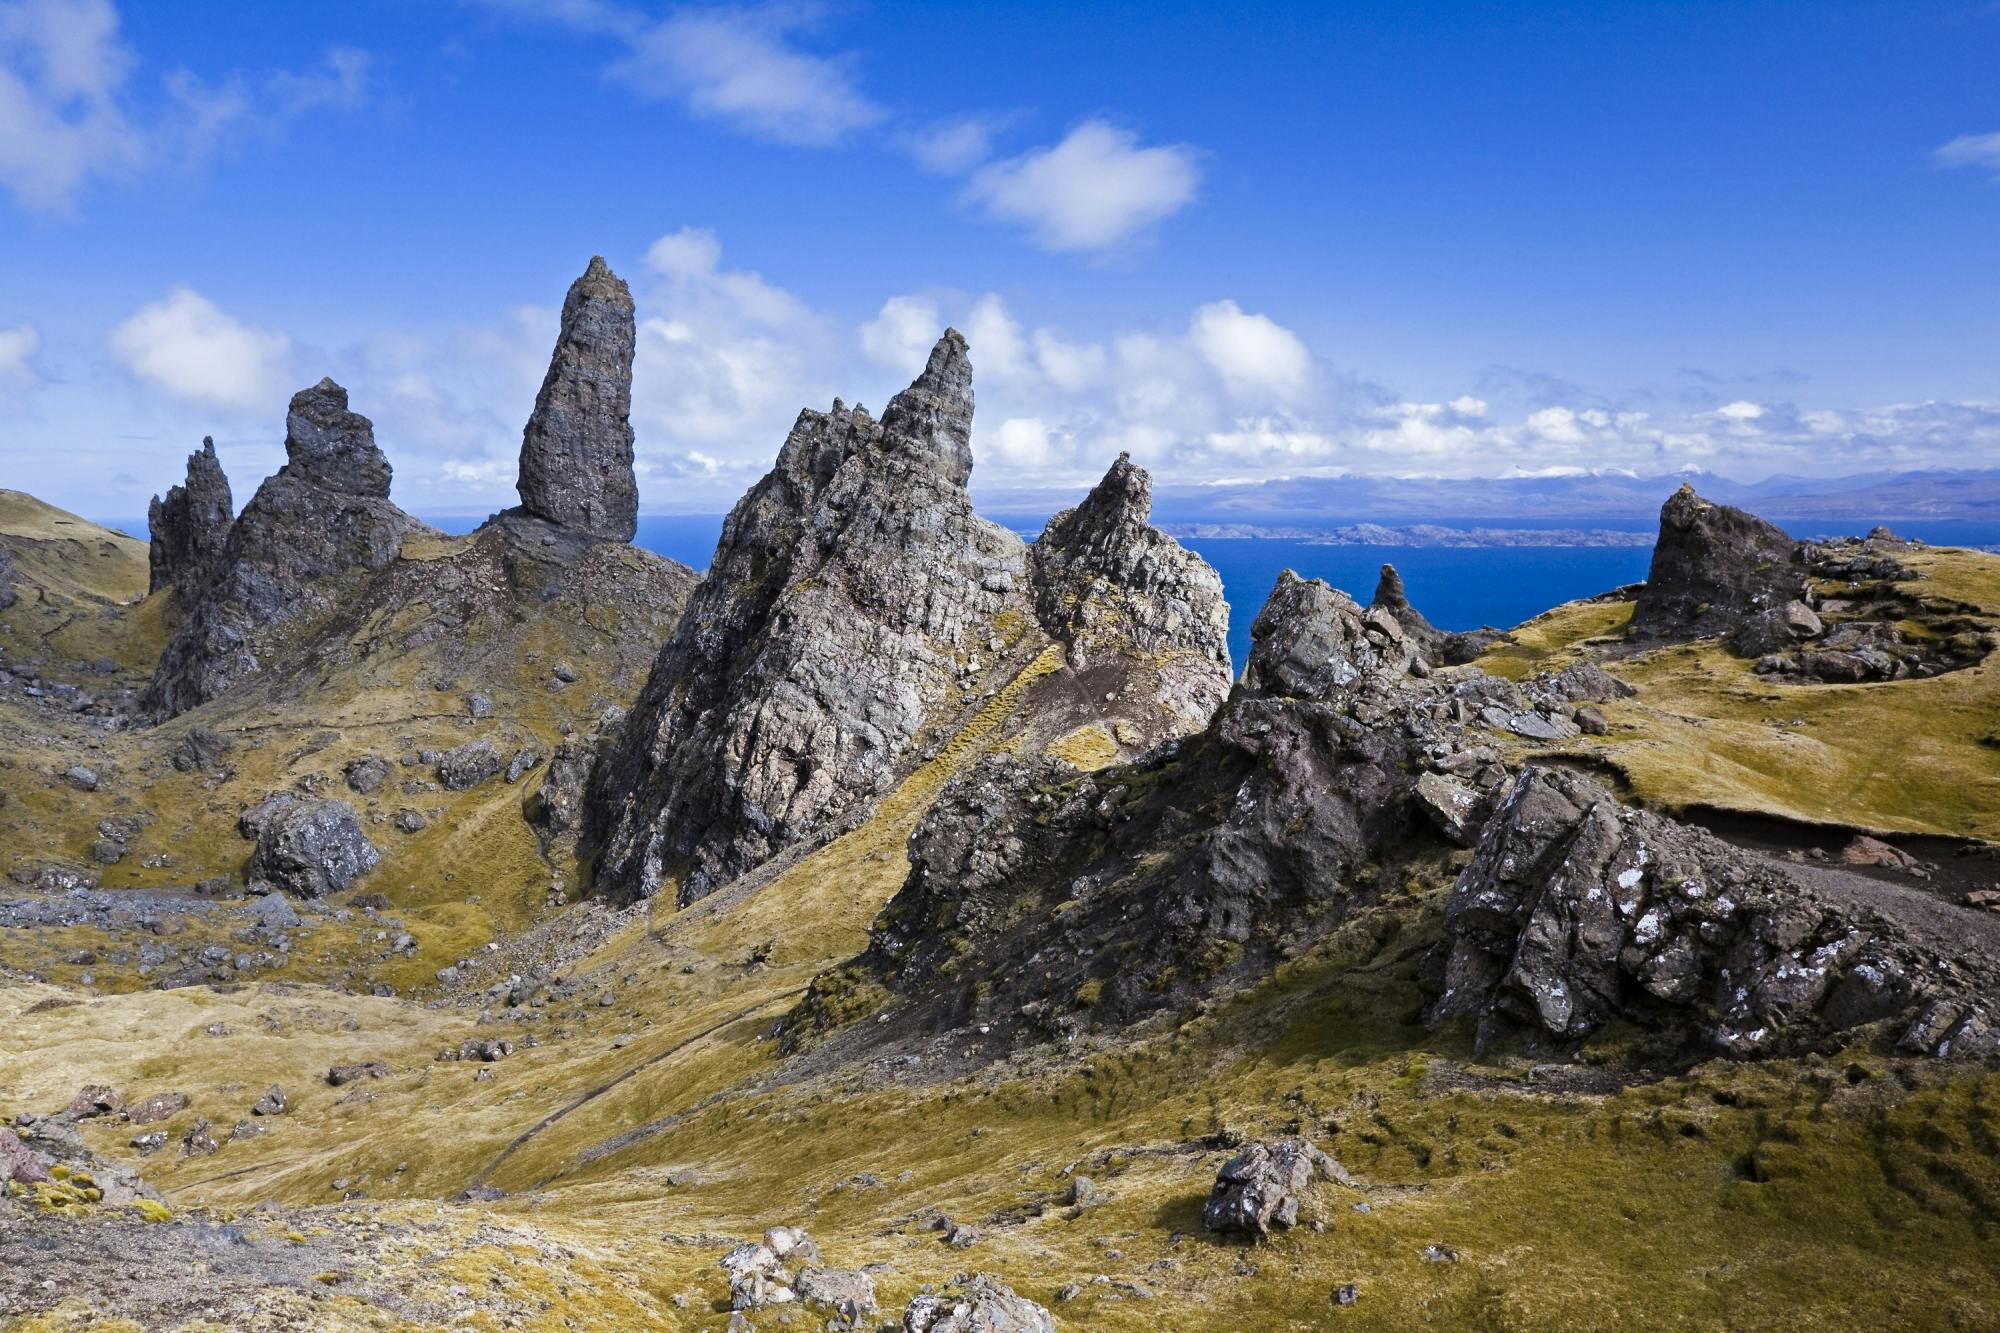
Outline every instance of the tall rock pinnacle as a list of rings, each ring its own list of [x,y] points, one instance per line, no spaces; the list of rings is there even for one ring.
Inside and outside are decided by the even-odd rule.
[[[193,599],[211,574],[225,544],[234,513],[232,492],[216,455],[212,438],[204,438],[202,448],[188,457],[185,484],[170,487],[164,498],[155,496],[149,508],[150,566],[149,594],[171,585],[181,589],[184,601]]]
[[[628,287],[599,257],[593,257],[585,273],[571,285],[564,303],[558,340],[533,412],[523,433],[517,488],[525,510],[558,525],[604,540],[628,542],[636,531],[637,489],[634,471],[634,433],[630,424],[631,378],[636,336],[633,300]]]
[[[1773,525],[1743,510],[1706,501],[1685,483],[1662,507],[1659,536],[1647,578],[1634,607],[1630,629],[1639,637],[1687,637],[1730,632],[1746,617],[1805,595],[1806,579],[1799,544]]]
[[[918,453],[933,461],[943,479],[961,487],[967,480],[972,467],[970,436],[973,412],[972,370],[966,340],[957,330],[948,328],[935,344],[923,373],[905,390],[892,399],[881,422],[888,447]]]

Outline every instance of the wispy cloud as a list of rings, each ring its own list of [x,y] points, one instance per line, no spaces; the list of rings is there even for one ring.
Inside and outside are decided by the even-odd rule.
[[[274,129],[293,117],[323,108],[360,106],[367,98],[369,63],[365,53],[341,47],[329,53],[322,67],[302,73],[278,72],[255,84],[235,75],[215,84],[184,68],[169,72],[154,91],[134,86],[139,59],[120,36],[118,11],[109,0],[0,0],[0,183],[22,208],[63,213],[90,182],[128,178],[166,162],[201,160],[232,130],[249,124]]]
[[[1192,203],[1200,182],[1199,154],[1186,144],[1142,146],[1133,132],[1096,119],[1078,124],[1061,142],[983,167],[967,182],[966,197],[996,219],[1022,225],[1039,246],[1057,252],[1104,252]]]
[[[33,324],[24,324],[11,328],[0,328],[0,384],[32,382],[36,377],[33,362],[41,347],[41,338],[38,330]]]
[[[1941,166],[1983,168],[2000,175],[2000,130],[1991,133],[1962,135],[1935,149],[1933,159]]]

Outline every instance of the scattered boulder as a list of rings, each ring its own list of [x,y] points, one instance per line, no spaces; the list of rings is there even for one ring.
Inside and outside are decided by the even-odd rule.
[[[359,795],[373,795],[379,793],[393,776],[393,767],[387,758],[378,754],[371,754],[351,760],[344,766],[343,775],[348,788]]]
[[[153,1095],[137,1103],[126,1106],[125,1113],[128,1122],[137,1126],[167,1119],[185,1109],[192,1103],[190,1097],[183,1093],[164,1093]]]
[[[506,766],[506,762],[497,746],[491,740],[481,739],[463,744],[445,752],[438,760],[436,769],[439,781],[447,790],[462,791],[476,786],[499,774]]]
[[[829,1327],[858,1330],[880,1313],[873,1278],[864,1271],[810,1266],[800,1270],[792,1287],[802,1307],[835,1320]]]
[[[190,728],[168,751],[169,761],[176,770],[182,772],[210,772],[219,769],[233,747],[233,740],[225,734],[197,725]]]
[[[599,540],[628,543],[636,532],[637,488],[634,470],[634,433],[630,423],[631,377],[636,337],[633,299],[626,284],[597,256],[566,293],[556,348],[523,436],[517,489],[527,513]]]
[[[124,1109],[122,1098],[108,1086],[98,1085],[87,1085],[80,1090],[63,1113],[74,1119],[84,1119],[116,1114]]]
[[[189,1127],[181,1139],[182,1156],[187,1157],[212,1155],[220,1149],[221,1143],[213,1136],[211,1122],[205,1118],[197,1118]]]
[[[289,1098],[280,1086],[271,1085],[252,1107],[252,1114],[258,1116],[276,1116],[285,1114],[289,1109]]]
[[[799,1298],[794,1286],[796,1269],[818,1264],[820,1253],[817,1245],[804,1229],[779,1226],[767,1230],[761,1243],[742,1244],[729,1251],[719,1262],[729,1279],[732,1309],[740,1311],[790,1303]]]
[[[257,826],[257,843],[245,871],[252,880],[264,880],[300,897],[315,898],[346,890],[380,862],[380,854],[363,833],[353,806],[334,800],[296,801],[261,818]]]
[[[903,1333],[1056,1333],[1056,1324],[1050,1310],[1017,1294],[998,1277],[983,1273],[960,1277],[940,1291],[923,1293],[914,1298],[906,1309],[901,1326]]]
[[[379,1079],[387,1076],[390,1070],[385,1062],[379,1059],[332,1066],[325,1077],[330,1086],[338,1087],[364,1079]]]
[[[1223,1165],[1202,1214],[1203,1225],[1210,1230],[1264,1238],[1274,1228],[1288,1228],[1296,1224],[1303,1198],[1318,1173],[1331,1178],[1336,1169],[1330,1157],[1300,1137],[1293,1137],[1253,1143]]]
[[[1841,851],[1839,860],[1846,865],[1891,869],[1920,874],[1924,866],[1917,858],[1888,843],[1867,835],[1856,835]]]

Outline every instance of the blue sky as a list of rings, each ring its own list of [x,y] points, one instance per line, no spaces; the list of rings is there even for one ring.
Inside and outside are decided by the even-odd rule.
[[[1487,475],[1558,468],[1707,466],[1739,477],[2000,461],[2000,6],[1986,3],[1101,5],[901,3],[674,7],[609,0],[355,0],[339,5],[0,0],[0,481],[95,514],[137,514],[204,433],[214,434],[242,499],[279,460],[285,397],[326,373],[346,383],[397,465],[397,498],[423,512],[508,504],[515,456],[567,283],[597,251],[633,283],[642,326],[634,410],[648,511],[722,509],[767,465],[797,409],[840,395],[876,406],[913,374],[944,322],[968,332],[979,383],[976,489],[1078,484],[1124,447],[1167,480],[1193,482],[1348,471]]]

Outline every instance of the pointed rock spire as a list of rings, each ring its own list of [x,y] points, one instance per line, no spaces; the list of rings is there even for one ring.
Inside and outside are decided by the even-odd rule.
[[[1364,612],[1347,594],[1318,579],[1303,579],[1288,569],[1281,572],[1270,596],[1251,627],[1252,649],[1241,683],[1248,692],[1274,697],[1323,698],[1374,675],[1394,679],[1407,675],[1422,650],[1415,641],[1396,633],[1394,618],[1381,611]]]
[[[234,514],[232,492],[216,455],[212,438],[205,437],[201,449],[187,456],[186,484],[171,486],[164,497],[155,496],[149,508],[150,566],[149,594],[171,585],[182,588],[188,597],[195,594],[211,574],[223,550]]]
[[[331,491],[354,496],[385,498],[390,494],[392,467],[374,440],[372,421],[349,410],[347,390],[329,378],[323,378],[318,384],[293,395],[287,415],[286,474]]]
[[[970,433],[973,414],[972,370],[966,340],[956,329],[948,328],[932,349],[925,369],[910,387],[892,399],[881,421],[889,448],[909,451],[925,457],[937,468],[940,476],[953,485],[964,486],[972,467]]]
[[[569,289],[563,307],[560,331],[551,362],[523,436],[517,489],[525,510],[558,525],[605,541],[629,542],[636,530],[637,486],[634,471],[634,433],[630,422],[631,382],[636,336],[634,305],[628,286],[597,255]]]
[[[1410,603],[1401,575],[1391,563],[1381,565],[1380,575],[1371,605],[1395,618],[1405,634],[1418,641],[1428,655],[1435,655],[1447,636]]]

